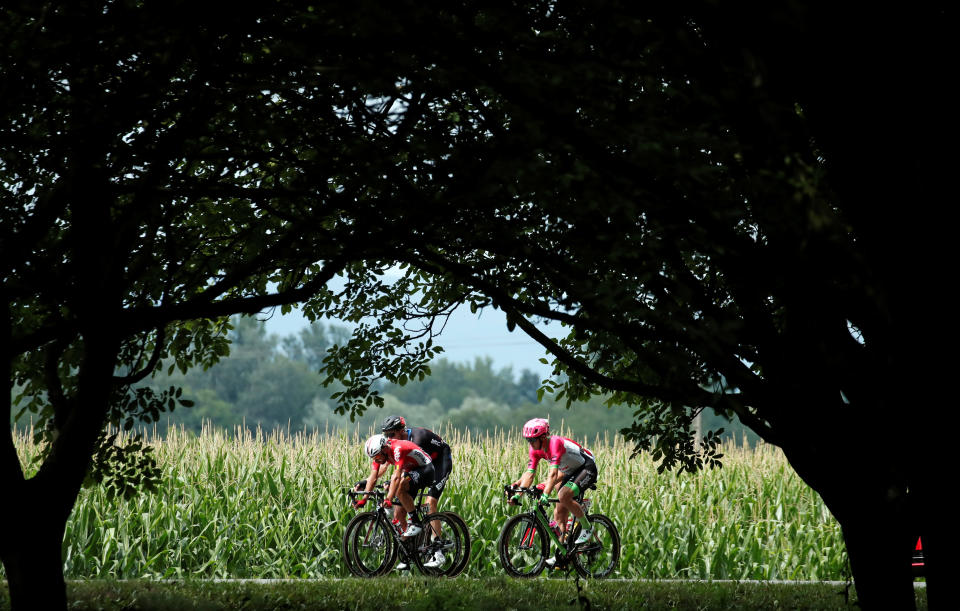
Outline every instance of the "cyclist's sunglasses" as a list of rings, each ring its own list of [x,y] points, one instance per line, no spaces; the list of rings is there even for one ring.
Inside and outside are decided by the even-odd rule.
[[[396,430],[384,431],[383,430],[383,435],[389,438],[391,438],[395,435],[399,436],[401,434],[402,430],[403,429],[394,429]]]

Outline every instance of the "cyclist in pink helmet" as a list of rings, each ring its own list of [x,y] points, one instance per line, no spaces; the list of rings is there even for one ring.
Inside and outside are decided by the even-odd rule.
[[[582,544],[589,540],[591,533],[590,525],[581,506],[576,499],[581,493],[597,481],[597,467],[592,452],[574,441],[557,435],[550,436],[549,422],[542,418],[534,418],[525,423],[522,433],[530,445],[528,467],[518,482],[514,482],[514,486],[528,487],[532,484],[540,459],[546,459],[549,465],[546,481],[542,484],[544,497],[548,497],[554,489],[558,490],[558,502],[555,507],[554,522],[561,531],[566,528],[567,516],[570,511],[581,522],[582,531],[575,544]]]

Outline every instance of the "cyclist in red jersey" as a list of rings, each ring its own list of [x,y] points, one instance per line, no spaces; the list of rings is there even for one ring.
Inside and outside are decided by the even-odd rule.
[[[438,502],[443,492],[452,469],[451,449],[443,439],[431,430],[421,427],[408,427],[403,416],[387,416],[382,424],[383,435],[389,439],[399,439],[413,442],[423,449],[430,457],[435,467],[435,481],[426,493],[426,500],[431,514],[438,511]],[[383,474],[379,472],[378,477]]]
[[[554,489],[558,489],[558,500],[554,512],[554,524],[562,533],[565,528],[569,511],[579,520],[582,530],[575,543],[579,545],[588,541],[591,535],[591,528],[582,507],[575,499],[581,492],[597,481],[597,467],[592,452],[572,440],[557,435],[549,436],[549,423],[546,419],[536,418],[527,422],[523,428],[523,435],[530,444],[529,458],[527,470],[513,486],[528,487],[532,484],[537,466],[541,459],[546,459],[550,465],[546,481],[542,484],[544,498],[548,497]]]
[[[417,519],[414,509],[413,497],[422,488],[432,485],[434,480],[434,467],[430,458],[420,447],[410,441],[400,440],[389,440],[380,433],[369,438],[365,444],[365,452],[373,461],[372,470],[364,490],[371,491],[375,484],[380,465],[389,463],[396,466],[383,505],[388,508],[392,506],[391,500],[396,496],[400,499],[400,506],[395,508],[394,515],[399,521],[404,537],[414,536],[422,532],[422,525]],[[411,523],[407,525],[406,516],[411,513]]]
[[[438,504],[452,469],[452,459],[450,447],[440,436],[428,429],[421,427],[408,427],[403,416],[392,415],[385,418],[381,426],[384,436],[390,439],[399,439],[413,442],[426,452],[434,465],[435,477],[433,483],[426,492],[427,515],[438,512]],[[442,550],[437,550],[433,558],[423,566],[429,567],[440,566],[445,560],[445,556]],[[439,522],[434,522],[433,527],[435,537],[439,539],[442,534]],[[379,472],[378,477],[383,474]]]

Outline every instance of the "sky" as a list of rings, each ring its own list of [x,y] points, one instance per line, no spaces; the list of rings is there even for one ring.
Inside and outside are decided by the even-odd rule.
[[[545,350],[519,329],[509,333],[506,326],[506,318],[501,311],[487,308],[473,315],[465,305],[454,312],[441,336],[433,340],[446,350],[439,356],[455,363],[473,363],[477,357],[491,357],[494,370],[498,371],[506,367],[512,367],[515,377],[526,368],[542,378],[550,377],[551,368],[538,360],[546,355]],[[296,335],[310,322],[296,309],[286,315],[281,315],[278,307],[273,316],[266,320],[267,332],[281,336]],[[549,337],[558,337],[565,331],[558,323],[540,327]]]

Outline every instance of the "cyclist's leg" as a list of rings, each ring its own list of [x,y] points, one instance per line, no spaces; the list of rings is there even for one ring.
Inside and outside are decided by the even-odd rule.
[[[558,493],[558,505],[560,505],[565,517],[568,511],[573,513],[576,518],[583,517],[583,511],[581,505],[576,501],[576,497],[579,491],[579,487],[574,482],[569,482],[561,488]]]
[[[582,506],[576,500],[581,494],[597,481],[597,473],[596,464],[592,460],[581,467],[578,471],[564,487],[562,492],[570,508],[574,515],[580,523],[585,532],[591,531],[589,522],[585,516]]]
[[[405,477],[400,486],[399,497],[405,509],[410,513],[413,523],[420,527],[421,518],[415,508],[413,497],[416,496],[421,489],[432,484],[434,477],[434,469],[432,464],[428,464],[418,469],[413,469],[407,472]]]
[[[450,473],[452,469],[452,459],[448,448],[438,459],[435,465],[435,478],[427,493],[428,514],[437,513],[439,500],[443,493]],[[440,521],[434,521],[434,536],[440,538]]]
[[[400,503],[394,505],[394,518],[398,521],[401,531],[405,530],[407,526],[407,516],[413,509],[413,503],[409,493],[410,481],[409,474],[404,473],[401,477],[396,496]],[[410,500],[408,502],[405,498]]]
[[[581,494],[597,481],[597,471],[596,464],[592,461],[583,465],[565,484],[564,488],[558,496],[562,493],[565,498],[568,506],[577,518],[581,518],[584,514],[581,504],[575,499],[580,498]]]
[[[432,495],[433,489],[431,487],[431,492],[427,494],[426,498],[427,504],[427,513],[429,516],[438,512],[438,496]],[[433,522],[434,537],[440,537],[440,521]]]
[[[407,473],[402,476],[397,492],[397,497],[399,500],[402,508],[405,513],[413,513],[414,509],[413,494],[416,494],[415,481],[415,474]]]
[[[566,529],[567,519],[570,509],[570,505],[566,502],[566,496],[569,491],[567,484],[578,472],[574,472],[563,477],[557,489],[558,501],[555,506],[554,511],[554,519],[559,528],[561,533],[565,533]]]

